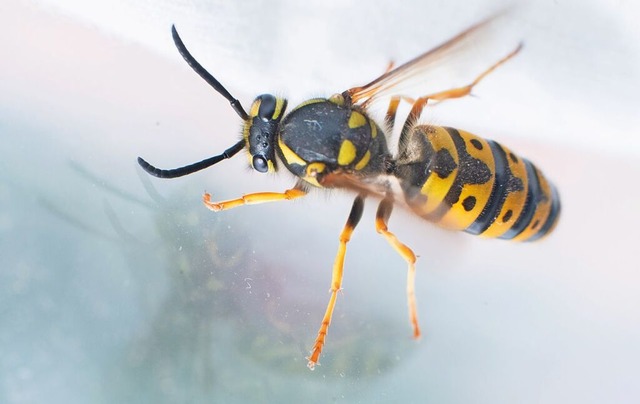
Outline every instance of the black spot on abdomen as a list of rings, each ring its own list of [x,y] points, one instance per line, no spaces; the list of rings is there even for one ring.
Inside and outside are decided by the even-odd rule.
[[[473,146],[478,150],[482,150],[483,149],[483,145],[482,144],[479,140],[475,139],[471,139],[470,141]]]
[[[463,200],[462,204],[465,210],[466,211],[470,211],[475,207],[476,203],[476,198],[473,196],[469,196]]]
[[[511,218],[513,214],[513,211],[509,209],[503,216],[502,218],[502,222],[504,223],[508,222]]]

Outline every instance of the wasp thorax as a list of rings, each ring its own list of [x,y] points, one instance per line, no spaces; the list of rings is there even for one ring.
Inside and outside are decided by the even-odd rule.
[[[269,94],[264,94],[257,97],[252,104],[245,128],[244,134],[249,148],[251,165],[257,171],[262,172],[275,171],[276,167],[275,156],[275,142],[281,118],[287,106],[287,101],[283,98],[278,98]]]

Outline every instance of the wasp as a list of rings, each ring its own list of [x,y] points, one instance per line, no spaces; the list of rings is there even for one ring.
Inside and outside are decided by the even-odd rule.
[[[162,178],[174,178],[190,174],[231,158],[244,149],[248,152],[250,166],[259,173],[276,172],[281,165],[297,177],[296,185],[283,192],[263,192],[246,194],[236,199],[214,202],[208,192],[204,194],[203,201],[207,208],[216,212],[246,205],[303,198],[312,188],[345,188],[357,194],[339,239],[339,245],[333,268],[329,301],[308,360],[308,368],[314,369],[323,348],[342,281],[346,247],[363,213],[365,198],[373,196],[380,200],[375,219],[375,228],[406,262],[408,269],[406,289],[410,322],[415,339],[420,336],[415,293],[415,253],[388,229],[388,222],[395,204],[403,204],[417,215],[440,226],[485,237],[521,241],[537,240],[551,232],[558,220],[561,200],[556,189],[535,165],[498,143],[455,128],[421,124],[417,121],[427,105],[470,95],[473,88],[484,78],[519,52],[522,44],[483,71],[466,85],[433,92],[414,98],[401,93],[401,88],[440,64],[448,55],[468,45],[492,21],[486,20],[471,27],[437,47],[396,68],[391,64],[385,73],[367,84],[324,98],[309,99],[286,113],[287,99],[269,94],[258,95],[246,113],[239,101],[191,55],[173,25],[172,34],[176,47],[193,70],[226,99],[244,122],[241,139],[222,153],[199,162],[176,169],[158,169],[139,157],[139,165],[151,175]],[[397,153],[392,154],[387,143],[394,128],[398,107],[403,100],[412,106],[400,130]],[[384,96],[388,97],[388,107],[382,125],[372,118],[368,108],[373,101]]]

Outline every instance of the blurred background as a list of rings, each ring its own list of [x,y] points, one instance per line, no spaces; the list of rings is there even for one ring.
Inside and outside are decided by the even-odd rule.
[[[242,2],[166,0],[152,2],[28,0],[0,2],[0,276],[0,403],[116,402],[387,402],[492,403],[637,402],[640,355],[640,277],[636,256],[640,223],[640,150],[637,90],[640,86],[640,8],[634,1],[543,0],[513,8],[497,42],[526,42],[523,52],[480,84],[472,97],[445,103],[426,112],[424,121],[458,127],[500,142],[536,163],[560,189],[564,209],[557,231],[538,244],[516,244],[443,231],[399,209],[391,216],[390,229],[417,253],[417,300],[424,338],[413,342],[406,312],[405,263],[374,231],[375,204],[371,200],[348,248],[343,285],[321,363],[312,373],[305,365],[327,302],[333,259],[352,198],[347,192],[315,193],[299,201],[247,207],[216,214],[205,209],[200,200],[205,189],[221,200],[256,191],[281,191],[293,185],[291,174],[264,175],[250,171],[241,156],[194,175],[170,181],[150,178],[135,164],[138,155],[161,167],[181,166],[221,152],[237,140],[241,122],[225,101],[192,72],[174,48],[169,29],[174,22],[191,52],[246,106],[264,91],[288,97],[292,106],[310,97],[325,96],[365,83],[380,74],[391,59],[400,64],[508,5],[498,1],[309,1]]]

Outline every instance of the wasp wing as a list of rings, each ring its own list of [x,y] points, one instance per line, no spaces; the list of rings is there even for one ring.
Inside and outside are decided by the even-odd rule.
[[[505,13],[500,13],[470,27],[449,40],[402,65],[385,73],[364,86],[352,88],[346,91],[353,103],[359,103],[368,104],[381,97],[397,95],[408,97],[419,97],[442,92],[472,83],[474,79],[484,78],[485,73],[480,74],[492,66],[498,60],[504,57],[509,50],[513,54],[518,51],[520,45],[515,41],[508,40],[508,36],[502,35],[505,28]]]
[[[369,196],[373,196],[383,198],[392,191],[389,181],[385,176],[381,176],[372,178],[363,178],[352,173],[341,171],[334,171],[323,176],[319,181],[323,188],[342,189],[347,189],[359,194]]]

